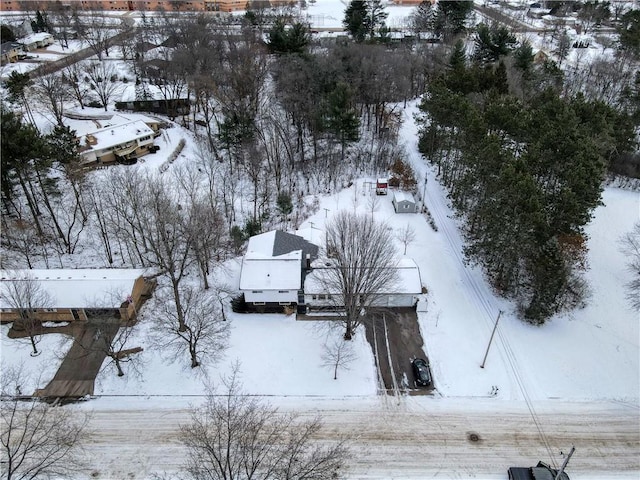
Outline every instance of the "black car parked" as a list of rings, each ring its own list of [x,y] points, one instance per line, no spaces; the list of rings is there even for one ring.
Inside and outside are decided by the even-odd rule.
[[[429,365],[427,361],[421,358],[417,358],[412,361],[412,367],[415,379],[415,384],[418,386],[422,386],[426,387],[432,385],[432,380]]]

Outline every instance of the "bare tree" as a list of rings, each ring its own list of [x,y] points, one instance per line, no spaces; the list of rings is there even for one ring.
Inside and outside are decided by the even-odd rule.
[[[634,225],[633,229],[622,238],[622,250],[628,257],[628,267],[634,277],[627,285],[627,298],[630,302],[634,310],[640,311],[640,222]]]
[[[69,92],[78,103],[82,109],[84,109],[89,90],[83,81],[84,73],[80,65],[80,63],[68,58],[65,61],[66,64],[62,71],[62,74],[65,81],[70,88],[70,92]]]
[[[70,407],[53,406],[39,401],[35,398],[25,400],[21,392],[25,379],[19,370],[3,368],[2,381],[2,400],[0,404],[1,430],[0,442],[2,450],[2,469],[7,480],[15,480],[43,478],[69,478],[75,472],[79,471],[82,465],[82,444],[88,434],[86,427],[88,419],[87,415]]]
[[[198,480],[215,479],[235,480],[268,479],[296,480],[300,479],[317,480],[342,478],[342,471],[346,465],[348,453],[345,440],[322,445],[313,441],[323,427],[320,418],[305,422],[298,421],[296,416],[282,414],[268,404],[243,394],[235,373],[223,381],[226,391],[219,395],[212,388],[204,406],[193,413],[190,423],[181,428],[181,439],[188,451],[186,470],[190,477]]]
[[[93,10],[87,15],[82,16],[87,20],[80,32],[82,39],[88,43],[90,48],[98,58],[99,62],[103,60],[103,52],[108,58],[113,34],[112,28],[109,22],[109,18],[104,15],[101,11]]]
[[[221,303],[215,294],[210,291],[204,291],[191,286],[185,286],[180,288],[181,310],[185,329],[180,329],[177,319],[177,307],[174,301],[160,294],[156,295],[160,305],[160,311],[154,326],[154,342],[159,346],[169,359],[174,360],[183,356],[185,349],[189,354],[191,368],[216,361],[220,356],[226,347],[230,333],[230,323],[225,321]]]
[[[411,224],[407,223],[405,227],[401,230],[396,233],[398,240],[400,240],[404,247],[403,255],[406,255],[407,246],[413,242],[416,238],[416,234],[415,230]]]
[[[14,277],[10,281],[3,282],[1,295],[4,297],[4,302],[19,313],[19,320],[13,323],[13,329],[17,331],[22,331],[29,339],[32,349],[31,356],[36,356],[40,354],[37,348],[37,345],[41,339],[42,325],[37,316],[38,309],[50,308],[53,303],[53,299],[49,293],[43,288],[41,283],[37,280],[29,273],[21,273],[16,271],[10,276]]]
[[[108,110],[108,104],[120,93],[122,88],[118,80],[118,71],[114,63],[103,61],[89,64],[84,71],[89,81],[90,90],[95,93],[106,111]]]
[[[188,196],[188,200],[183,208],[186,228],[192,241],[191,246],[191,253],[195,262],[198,266],[202,277],[205,290],[210,288],[208,277],[212,264],[220,262],[224,259],[223,247],[226,236],[222,215],[218,208],[218,203],[211,195],[210,189],[202,186],[202,169],[194,164],[176,165],[175,172],[175,177],[182,189]]]
[[[357,358],[351,342],[348,342],[342,338],[326,343],[323,347],[323,353],[322,358],[324,366],[331,367],[334,371],[334,380],[337,379],[338,368],[348,369],[349,364]]]
[[[362,320],[365,309],[375,304],[381,294],[393,288],[397,278],[397,256],[392,236],[387,225],[383,223],[378,223],[369,216],[365,215],[360,216],[346,211],[341,211],[326,225],[326,254],[328,266],[314,270],[322,286],[344,310],[345,339],[350,340]]]
[[[65,84],[64,77],[58,73],[52,73],[38,77],[34,80],[32,89],[35,97],[54,118],[58,125],[64,126],[64,119],[63,115],[66,102],[71,99],[68,84]]]
[[[154,266],[171,281],[180,331],[185,331],[182,304],[179,287],[194,259],[192,252],[193,242],[193,231],[189,227],[189,220],[184,211],[189,209],[189,194],[176,186],[174,180],[128,168],[126,172],[114,170],[109,177],[109,181],[105,193],[105,203],[109,206],[107,214],[108,227],[129,252],[131,259],[139,259],[144,266]]]

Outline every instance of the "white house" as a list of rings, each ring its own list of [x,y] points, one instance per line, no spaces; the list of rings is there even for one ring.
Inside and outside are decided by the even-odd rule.
[[[415,213],[418,211],[418,207],[416,201],[411,193],[399,191],[395,191],[393,195],[392,203],[393,203],[396,213]]]
[[[53,44],[54,42],[54,38],[51,34],[44,32],[38,33],[32,33],[28,35],[23,38],[18,40],[18,43],[22,44],[25,51],[31,51],[39,48],[43,48]]]
[[[397,281],[393,284],[388,286],[388,292],[379,292],[371,306],[386,307],[412,307],[416,305],[417,299],[422,292],[422,286],[419,269],[415,262],[407,257],[402,257],[394,268],[397,272]],[[306,275],[304,285],[304,300],[310,310],[332,308],[341,308],[340,291],[329,291],[323,280],[324,272],[333,266],[326,264],[319,260],[312,264],[313,269]]]
[[[142,120],[136,120],[125,124],[114,125],[94,131],[80,137],[80,149],[81,164],[87,165],[96,164],[106,164],[118,161],[126,162],[134,162],[137,158],[154,150],[154,137],[156,132]]]
[[[299,236],[280,231],[271,231],[250,238],[246,254],[243,258],[240,279],[240,289],[243,293],[249,311],[272,312],[282,312],[285,307],[292,307],[299,303],[303,281],[307,268],[317,256],[318,247]]]

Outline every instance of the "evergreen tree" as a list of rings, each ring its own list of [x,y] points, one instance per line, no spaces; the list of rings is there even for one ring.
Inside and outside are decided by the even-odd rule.
[[[357,42],[361,42],[365,40],[368,30],[367,24],[368,12],[366,0],[352,0],[345,11],[345,17],[343,21],[343,24],[345,28]]]
[[[466,65],[466,54],[464,42],[460,38],[454,46],[454,49],[449,59],[449,65],[453,70],[457,72],[461,72],[465,69]]]
[[[466,21],[473,10],[473,0],[439,0],[437,4],[437,11],[434,23],[434,32],[437,36],[442,37],[446,43],[457,35],[466,32]]]
[[[359,127],[360,123],[353,104],[353,95],[349,85],[343,82],[338,82],[328,96],[327,103],[327,107],[324,122],[327,131],[333,134],[338,140],[341,146],[341,159],[344,160],[345,156],[345,152],[347,144],[358,140],[359,136]]]
[[[14,33],[12,29],[8,26],[3,24],[4,25],[0,25],[0,41],[1,43],[8,42],[12,42],[16,41],[16,38]]]
[[[624,52],[636,58],[640,57],[640,10],[634,9],[625,13],[622,17],[617,29],[619,35],[620,49]]]
[[[534,58],[532,46],[528,40],[523,40],[513,52],[514,62],[514,66],[525,73],[529,73],[533,66],[533,62]]]
[[[591,102],[580,96],[573,98],[560,95],[559,90],[548,88],[535,96],[521,101],[509,94],[506,88],[506,69],[501,61],[496,67],[475,65],[463,67],[461,48],[457,48],[442,79],[431,83],[420,107],[429,115],[429,127],[423,127],[419,145],[431,160],[438,163],[440,179],[447,188],[454,206],[466,221],[466,257],[484,268],[492,284],[504,295],[517,301],[526,320],[539,325],[556,312],[578,305],[584,298],[586,287],[579,274],[584,267],[585,237],[584,228],[598,203],[608,160],[624,152],[633,152],[635,137],[633,122],[629,115],[601,102]]]
[[[277,18],[268,34],[268,38],[267,45],[272,53],[293,53],[300,54],[304,52],[310,41],[310,35],[308,26],[300,22],[295,22],[292,24],[287,24],[283,18]]]
[[[345,16],[343,22],[345,28],[357,42],[362,42],[368,38],[372,41],[375,37],[377,32],[385,33],[385,21],[388,15],[383,6],[380,0],[352,0],[345,11]]]
[[[430,1],[423,1],[413,11],[410,16],[410,21],[412,29],[417,33],[428,32],[433,32],[435,24],[436,14],[436,9]]]
[[[494,63],[511,52],[515,47],[517,43],[516,37],[506,27],[494,25],[490,27],[483,23],[477,26],[475,38],[475,46],[474,59],[482,64]]]

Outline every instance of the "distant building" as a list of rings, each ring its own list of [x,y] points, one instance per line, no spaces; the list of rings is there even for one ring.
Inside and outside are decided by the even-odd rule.
[[[152,0],[79,0],[72,3],[80,10],[120,11],[192,11],[231,12],[246,9],[247,0]],[[0,10],[4,11],[47,10],[60,1],[57,0],[1,0],[0,5]],[[269,5],[276,6],[294,4],[298,2],[287,0],[270,0]]]
[[[124,90],[120,101],[115,103],[116,110],[128,110],[138,112],[148,112],[160,114],[164,114],[172,118],[188,115],[190,112],[190,102],[185,91],[179,98],[167,98],[160,87],[153,85],[147,85],[142,89],[135,85],[128,85]]]
[[[246,9],[248,0],[125,0],[74,0],[74,5],[83,10],[124,11],[194,11],[231,12]],[[1,0],[0,5],[0,11],[24,11],[47,10],[59,2],[59,0]],[[299,2],[293,0],[272,0],[259,3],[269,6],[277,6],[294,5]],[[408,6],[418,6],[422,0],[393,0],[393,4]]]
[[[30,34],[25,37],[18,40],[17,43],[23,44],[23,49],[27,52],[35,50],[40,48],[44,48],[54,43],[54,36],[48,33],[42,32],[40,33],[34,33]]]
[[[1,63],[3,64],[16,62],[26,56],[22,44],[15,42],[3,42],[0,46],[0,53]]]

